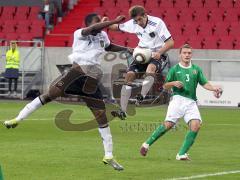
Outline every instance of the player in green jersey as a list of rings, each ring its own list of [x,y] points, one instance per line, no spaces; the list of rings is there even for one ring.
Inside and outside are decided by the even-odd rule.
[[[196,90],[198,83],[208,90],[213,91],[217,94],[221,93],[221,88],[211,85],[203,74],[201,68],[191,63],[192,53],[192,49],[187,43],[181,47],[179,52],[180,62],[176,65],[171,68],[167,76],[164,86],[165,89],[172,89],[173,95],[171,102],[169,104],[167,113],[166,118],[163,124],[158,127],[152,134],[142,145],[140,151],[141,155],[146,156],[150,146],[160,137],[166,133],[170,129],[175,125],[180,118],[184,117],[185,122],[188,124],[189,128],[182,146],[179,151],[176,157],[177,160],[190,160],[187,153],[190,148],[193,144],[199,131],[202,120],[200,115],[196,101]]]

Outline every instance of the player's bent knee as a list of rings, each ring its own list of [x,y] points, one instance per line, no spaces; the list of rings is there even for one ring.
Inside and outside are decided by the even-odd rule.
[[[190,123],[190,130],[196,132],[200,130],[201,125],[201,121],[199,120],[191,120]]]
[[[64,94],[63,90],[59,88],[54,86],[50,86],[48,93],[49,96],[51,100],[57,99],[56,98],[64,95]]]
[[[169,130],[170,129],[176,124],[170,121],[165,121],[163,124],[166,128],[167,129]]]
[[[39,96],[39,98],[41,102],[43,105],[48,103],[52,101],[52,100],[48,94],[43,94]]]

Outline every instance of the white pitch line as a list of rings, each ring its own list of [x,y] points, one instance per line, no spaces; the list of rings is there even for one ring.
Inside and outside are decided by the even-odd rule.
[[[240,170],[236,170],[234,171],[227,171],[214,173],[206,174],[197,175],[185,177],[174,178],[166,179],[163,180],[187,180],[192,179],[203,178],[213,176],[218,176],[230,174],[235,174],[240,173]]]

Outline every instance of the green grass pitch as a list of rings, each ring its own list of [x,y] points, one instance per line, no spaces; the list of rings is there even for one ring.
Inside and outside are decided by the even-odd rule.
[[[56,114],[60,111],[66,109],[70,109],[74,111],[72,119],[76,119],[75,123],[80,123],[92,118],[90,111],[85,106],[54,103],[45,106],[33,114],[15,129],[7,129],[1,125],[0,130],[0,163],[5,180],[86,180],[99,180],[103,179],[120,180],[127,179],[132,180],[149,179],[167,179],[215,173],[219,172],[240,171],[240,109],[204,108],[200,109],[203,121],[203,125],[195,143],[189,153],[192,161],[186,162],[179,162],[174,159],[183,141],[186,131],[186,127],[182,121],[177,129],[169,132],[156,142],[151,148],[147,157],[141,157],[139,153],[139,148],[142,143],[151,133],[151,125],[158,123],[164,119],[166,111],[166,106],[147,108],[137,108],[137,114],[134,116],[129,116],[126,121],[115,120],[110,122],[114,145],[114,154],[118,161],[124,166],[125,170],[121,172],[115,171],[109,166],[102,164],[103,152],[102,142],[97,129],[84,132],[68,132],[60,130],[55,126],[54,119]],[[27,102],[15,101],[0,101],[0,120],[3,121],[14,117],[18,112]],[[206,177],[201,179],[240,179],[240,173],[217,176]]]

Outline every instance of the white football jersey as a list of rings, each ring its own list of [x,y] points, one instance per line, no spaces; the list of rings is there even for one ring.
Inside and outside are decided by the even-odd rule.
[[[95,36],[91,35],[85,36],[82,35],[82,29],[81,29],[74,31],[74,39],[72,47],[72,53],[68,57],[72,64],[74,62],[80,65],[98,65],[100,64],[100,60],[99,56],[104,52],[106,47],[110,46],[110,41],[106,32],[102,31]]]
[[[124,32],[133,33],[135,33],[139,39],[139,41],[138,46],[142,47],[149,48],[154,51],[155,51],[161,48],[167,40],[171,38],[171,35],[167,28],[165,24],[160,18],[147,15],[148,18],[146,27],[144,28],[140,26],[132,19],[122,24],[119,24],[119,29]]]

